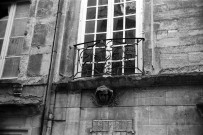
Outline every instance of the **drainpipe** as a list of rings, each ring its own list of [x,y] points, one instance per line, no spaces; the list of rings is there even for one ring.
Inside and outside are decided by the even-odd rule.
[[[65,0],[59,0],[58,3],[58,9],[56,18],[56,22],[55,26],[54,35],[53,45],[51,55],[50,67],[48,77],[48,81],[46,90],[45,99],[45,103],[43,112],[42,123],[41,135],[51,135],[53,122],[53,115],[51,111],[52,110],[54,109],[50,107],[51,101],[51,95],[54,94],[54,101],[55,99],[55,92],[53,86],[54,73],[54,69],[56,61],[57,52],[58,44],[59,34],[60,20],[61,22],[62,9],[64,1]]]

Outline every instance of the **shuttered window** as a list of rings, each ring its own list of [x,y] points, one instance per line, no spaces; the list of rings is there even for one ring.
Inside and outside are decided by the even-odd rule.
[[[0,11],[1,9],[0,18],[0,77],[3,78],[15,78],[18,76],[19,72],[19,68],[22,50],[25,45],[25,36],[27,35],[26,26],[28,21],[30,4],[29,2],[17,2],[15,3],[0,3]]]

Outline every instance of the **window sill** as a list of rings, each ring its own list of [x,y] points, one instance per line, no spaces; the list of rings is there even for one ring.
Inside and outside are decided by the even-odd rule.
[[[169,86],[174,85],[172,86],[183,85],[202,85],[203,79],[203,73],[185,73],[183,74],[172,74],[152,75],[130,75],[116,76],[104,77],[86,78],[68,81],[60,81],[56,83],[57,87],[57,90],[61,91],[65,90],[76,90],[95,89],[101,85],[105,85],[111,88],[119,89],[122,88],[137,88],[144,87],[163,86]],[[67,80],[69,79],[65,79],[63,80]]]

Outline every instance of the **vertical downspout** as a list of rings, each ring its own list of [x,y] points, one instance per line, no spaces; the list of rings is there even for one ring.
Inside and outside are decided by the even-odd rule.
[[[51,117],[50,113],[51,107],[50,109],[51,97],[52,92],[54,96],[55,99],[55,92],[53,88],[54,69],[56,61],[57,51],[58,46],[59,32],[60,23],[61,19],[62,11],[62,6],[64,2],[63,1],[65,0],[58,0],[58,9],[56,19],[56,21],[54,33],[53,45],[51,55],[50,67],[48,77],[48,82],[46,90],[45,99],[45,103],[43,112],[41,131],[40,135],[51,135],[52,125],[53,124],[52,122],[53,120],[52,118],[53,114]]]

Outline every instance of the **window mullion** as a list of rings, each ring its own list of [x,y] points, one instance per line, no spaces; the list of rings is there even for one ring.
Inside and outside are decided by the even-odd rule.
[[[9,45],[9,41],[12,29],[14,19],[16,7],[16,4],[12,4],[9,10],[9,14],[8,21],[6,28],[5,37],[4,35],[4,40],[2,48],[2,50],[5,50],[3,51],[2,52],[1,56],[1,60],[0,64],[3,66],[0,66],[0,76],[2,76],[4,65],[3,67],[5,60],[5,58],[7,54],[7,52]]]

